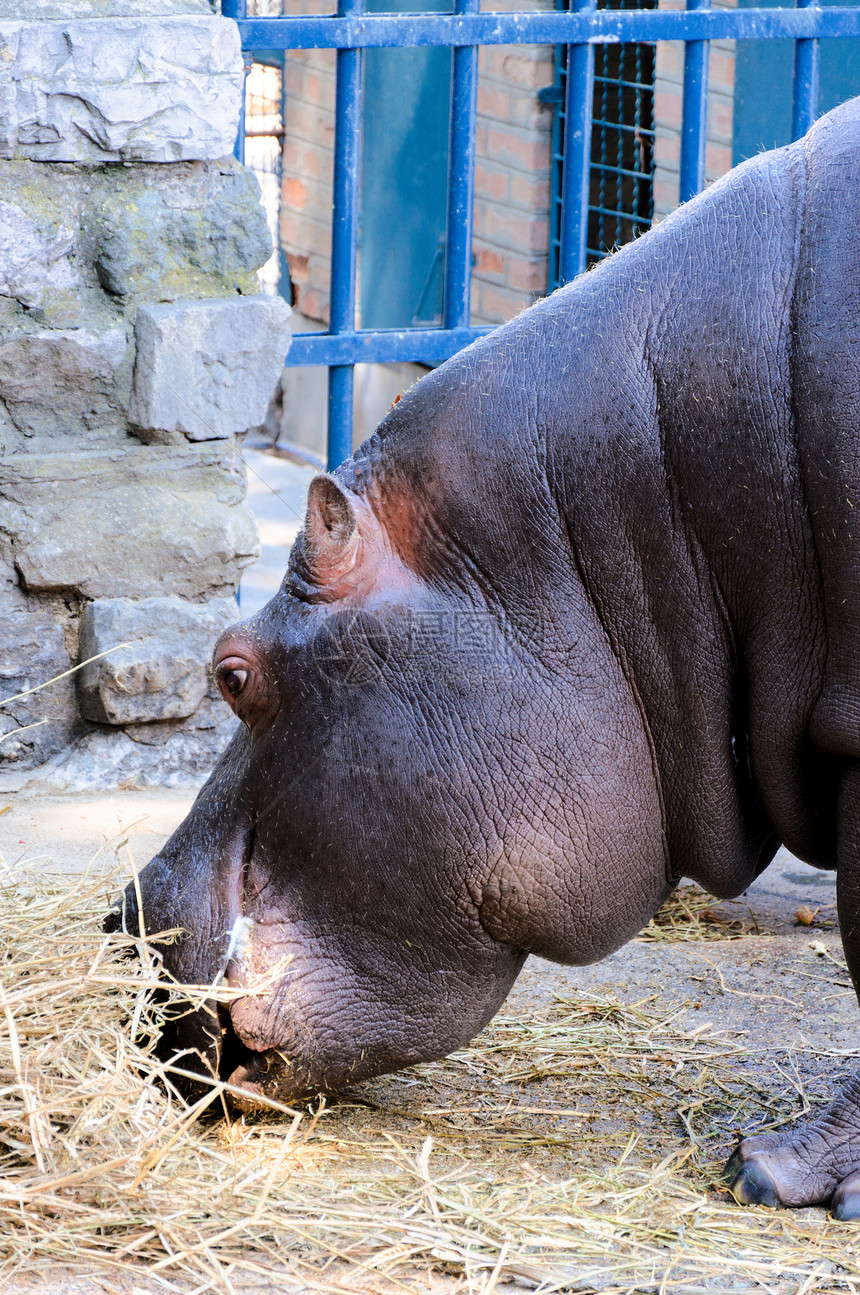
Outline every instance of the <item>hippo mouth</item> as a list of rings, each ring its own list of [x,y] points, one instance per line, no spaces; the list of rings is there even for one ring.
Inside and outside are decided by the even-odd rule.
[[[275,1047],[254,1047],[243,1041],[235,1027],[228,1009],[220,1004],[218,1010],[221,1034],[218,1065],[218,1078],[229,1085],[228,1098],[231,1104],[244,1111],[271,1110],[271,1102],[287,1104],[299,1098],[313,1096],[320,1086],[313,1083],[307,1068],[291,1060],[284,1049]]]

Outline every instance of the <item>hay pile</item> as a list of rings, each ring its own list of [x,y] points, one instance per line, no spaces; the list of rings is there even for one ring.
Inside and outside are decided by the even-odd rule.
[[[744,901],[718,901],[695,885],[685,884],[676,889],[638,938],[643,941],[659,942],[668,939],[675,941],[690,941],[738,939],[751,934],[763,934],[755,915]]]
[[[860,1291],[860,1231],[828,1221],[822,1211],[778,1212],[737,1208],[717,1185],[717,1172],[739,1126],[768,1128],[797,1109],[796,1085],[772,1067],[763,1083],[762,1059],[704,1022],[692,1031],[681,1022],[684,1002],[668,1012],[653,999],[627,1006],[596,995],[557,1000],[542,1013],[504,1011],[468,1051],[364,1086],[340,1104],[250,1119],[226,1115],[218,1088],[190,1109],[164,1086],[146,1040],[153,972],[117,957],[123,938],[104,939],[99,927],[109,884],[93,881],[72,891],[23,879],[0,892],[0,919],[8,939],[0,979],[0,1276],[7,1283],[18,1273],[100,1272],[111,1290],[151,1290],[236,1292],[267,1287],[285,1291],[376,1292],[459,1291],[487,1295],[509,1283],[549,1291],[788,1292]]]

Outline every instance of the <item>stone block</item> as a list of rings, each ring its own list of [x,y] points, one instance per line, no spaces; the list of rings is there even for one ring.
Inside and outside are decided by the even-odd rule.
[[[39,306],[53,266],[69,251],[73,241],[73,231],[63,228],[59,229],[52,237],[43,237],[31,216],[17,204],[0,201],[0,295],[12,297],[28,308]]]
[[[257,294],[258,286],[254,272],[268,260],[273,249],[256,177],[231,158],[217,164],[191,164],[152,176],[150,168],[133,176],[121,175],[105,186],[89,224],[95,235],[94,263],[101,287],[115,296],[136,296],[161,301],[213,292],[205,280],[214,281],[220,291]]]
[[[0,708],[0,764],[22,767],[44,760],[64,746],[72,736],[77,716],[72,677],[58,678],[71,668],[72,664],[66,640],[66,626],[51,610],[37,605],[4,607],[0,616],[0,701],[29,691],[27,696]]]
[[[137,348],[129,419],[143,441],[170,441],[185,437],[193,441],[227,438],[262,423],[279,378],[290,339],[289,323],[290,309],[281,297],[260,294],[253,297],[142,306],[138,310],[135,332]]]
[[[3,68],[0,96],[0,157],[30,158],[37,161],[171,161],[222,157],[232,151],[237,128],[243,76],[238,30],[231,20],[194,14],[146,16],[42,21],[0,20],[0,64]]]
[[[26,4],[26,15],[28,19],[66,20],[73,18],[97,17],[101,18],[134,16],[143,14],[148,17],[184,13],[207,14],[211,15],[212,11],[206,0],[0,0],[0,18],[20,18],[22,9]]]
[[[64,330],[45,330],[0,341],[0,396],[15,428],[29,436],[64,436],[83,431],[124,429],[131,377],[131,351],[124,328],[114,328],[99,334],[83,328]]]
[[[242,505],[246,488],[244,464],[235,451],[224,446],[149,447],[132,444],[106,450],[79,450],[74,453],[20,453],[9,456],[0,467],[0,494],[3,530],[10,534],[14,564],[27,591],[69,591],[86,598],[142,597],[177,594],[190,598],[235,594],[242,569],[255,559],[259,551],[254,520]]]
[[[90,721],[115,725],[137,724],[188,718],[198,710],[207,692],[212,649],[221,632],[240,618],[235,599],[221,598],[197,605],[175,596],[140,599],[103,599],[87,604],[80,619],[80,660],[86,660],[107,651],[111,654],[87,665],[79,673],[79,693],[82,713]],[[121,644],[129,645],[111,652]]]
[[[44,328],[86,327],[98,332],[117,326],[117,310],[133,310],[138,300],[165,302],[213,296],[256,295],[259,287],[255,272],[271,255],[271,242],[256,177],[231,157],[213,161],[92,166],[59,163],[49,166],[26,160],[4,162],[0,204],[0,334]]]

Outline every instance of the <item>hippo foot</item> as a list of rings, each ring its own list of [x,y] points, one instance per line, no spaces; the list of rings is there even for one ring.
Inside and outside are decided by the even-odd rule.
[[[844,1221],[860,1219],[860,1080],[854,1077],[842,1095],[835,1100],[818,1119],[799,1125],[789,1133],[746,1138],[739,1145],[726,1166],[725,1175],[731,1191],[738,1203],[796,1207],[831,1203],[832,1216]]]

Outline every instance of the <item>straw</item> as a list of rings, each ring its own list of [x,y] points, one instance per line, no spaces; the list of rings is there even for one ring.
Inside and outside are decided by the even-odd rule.
[[[0,973],[0,1277],[96,1274],[111,1289],[243,1292],[270,1283],[282,1291],[390,1293],[447,1290],[497,1295],[512,1283],[539,1291],[746,1292],[860,1292],[860,1234],[817,1210],[776,1212],[735,1206],[719,1180],[719,1170],[736,1138],[736,1128],[773,1128],[798,1111],[797,1073],[782,1055],[755,1051],[749,1040],[698,1022],[692,1003],[649,998],[630,1004],[596,993],[550,999],[544,1008],[505,1009],[471,1046],[444,1061],[365,1084],[343,1099],[251,1116],[230,1115],[219,1083],[190,1107],[177,1093],[149,1041],[157,1019],[152,990],[158,961],[123,958],[133,939],[104,936],[99,925],[115,882],[47,883],[20,876],[0,889],[0,910],[8,941]],[[656,922],[657,939],[692,938],[676,912]],[[687,927],[711,927],[687,895]],[[812,1103],[825,1096],[814,1083],[802,1091]]]

